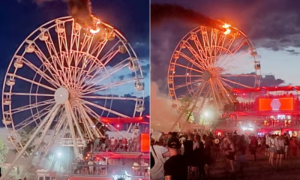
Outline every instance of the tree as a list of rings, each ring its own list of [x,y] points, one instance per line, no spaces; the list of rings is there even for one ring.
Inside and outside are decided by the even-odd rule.
[[[1,138],[0,139],[0,165],[2,165],[6,160],[6,156],[8,152],[8,148],[6,144],[5,144]]]

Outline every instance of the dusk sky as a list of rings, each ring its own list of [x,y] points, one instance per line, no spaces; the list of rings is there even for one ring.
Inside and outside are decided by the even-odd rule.
[[[271,82],[263,81],[262,85],[272,86],[281,85],[300,85],[300,81],[298,77],[299,73],[298,67],[300,66],[300,12],[299,10],[300,2],[293,0],[282,1],[278,0],[263,0],[265,1],[255,0],[251,1],[245,0],[228,0],[216,1],[204,0],[192,1],[170,0],[152,0],[152,3],[163,4],[174,4],[179,5],[185,8],[191,9],[213,19],[220,19],[242,30],[256,46],[261,62],[261,71],[264,78],[267,75],[274,75],[275,79]],[[166,79],[168,63],[173,51],[177,44],[184,35],[197,26],[197,24],[189,23],[185,21],[175,20],[166,20],[158,25],[152,26],[152,46],[151,59],[152,64],[151,68],[152,80],[158,83],[161,91],[167,92]],[[242,72],[246,64],[242,63],[235,66]],[[282,79],[285,83],[280,83]]]

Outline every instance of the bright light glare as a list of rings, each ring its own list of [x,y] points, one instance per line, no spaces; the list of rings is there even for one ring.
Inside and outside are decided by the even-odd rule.
[[[56,155],[61,156],[62,154],[60,152]]]
[[[90,29],[90,31],[92,34],[96,34],[96,33],[100,32],[100,28],[96,29],[97,30]]]
[[[231,30],[229,29],[225,29],[227,30],[223,33],[226,35],[230,34]]]
[[[226,28],[230,28],[228,27],[232,26],[226,23],[221,27],[228,29]]]
[[[206,112],[203,114],[207,117],[209,115],[208,112]]]

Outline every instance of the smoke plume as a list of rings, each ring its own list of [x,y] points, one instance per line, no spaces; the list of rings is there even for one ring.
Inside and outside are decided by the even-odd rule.
[[[169,132],[172,127],[177,119],[179,115],[176,110],[172,107],[172,103],[168,96],[159,92],[158,84],[155,82],[151,82],[151,109],[150,107],[151,113],[151,129],[160,131],[165,133]]]
[[[160,25],[163,21],[173,19],[184,21],[189,23],[208,26],[214,28],[219,28],[218,23],[218,22],[204,15],[194,11],[190,9],[187,9],[183,7],[177,5],[169,4],[152,4],[151,7],[151,24],[152,26],[156,26]]]
[[[68,0],[68,4],[69,10],[70,15],[74,18],[76,22],[83,26],[87,26],[91,27],[93,23],[92,7],[91,4],[90,0]]]

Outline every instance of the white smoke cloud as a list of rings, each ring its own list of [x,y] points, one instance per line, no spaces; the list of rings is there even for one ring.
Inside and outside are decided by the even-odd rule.
[[[175,124],[179,114],[173,107],[172,109],[172,102],[168,96],[159,92],[159,85],[155,82],[151,82],[151,97],[150,95],[151,101],[151,109],[150,107],[151,113],[151,129],[161,131],[166,133],[170,131],[173,125]]]

